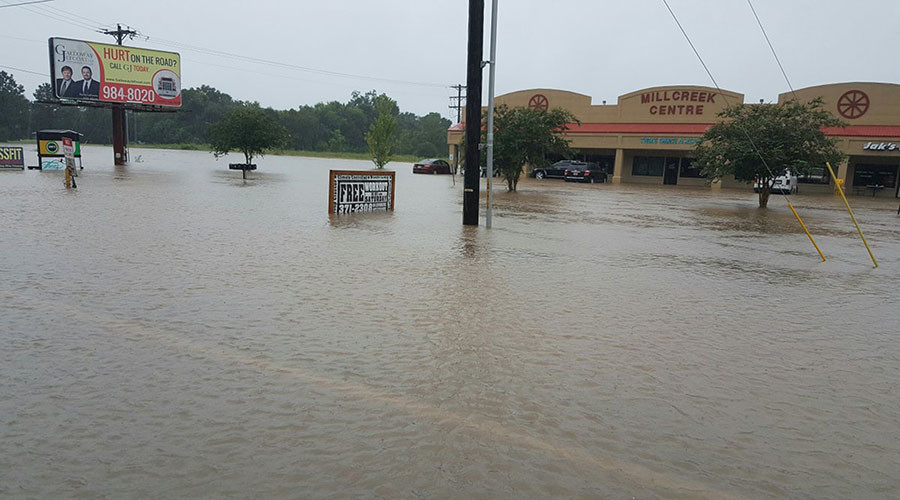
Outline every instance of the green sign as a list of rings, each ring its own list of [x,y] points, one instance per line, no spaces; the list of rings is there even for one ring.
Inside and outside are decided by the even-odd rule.
[[[698,137],[641,137],[641,144],[678,145],[696,145],[701,143],[702,139]]]

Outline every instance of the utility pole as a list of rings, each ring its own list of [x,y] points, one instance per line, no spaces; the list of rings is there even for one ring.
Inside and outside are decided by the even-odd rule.
[[[486,62],[490,64],[489,79],[488,114],[486,128],[487,168],[487,190],[486,228],[492,228],[492,211],[493,203],[492,186],[494,170],[493,165],[494,143],[494,103],[496,52],[497,24],[497,18],[498,0],[492,0],[491,31],[490,60]]]
[[[451,87],[458,91],[457,97],[450,97],[451,101],[450,109],[455,109],[457,112],[457,119],[456,123],[460,123],[462,119],[461,114],[462,109],[465,107],[461,102],[467,97],[462,95],[462,90],[466,88],[463,84],[459,84]]]
[[[484,13],[484,0],[469,0],[468,46],[467,63],[467,94],[465,127],[466,147],[466,167],[464,181],[463,214],[463,224],[477,226],[479,222],[480,172],[481,99],[482,87],[482,73]]]
[[[120,166],[127,164],[127,122],[124,105],[116,103],[112,105],[113,134],[114,164]],[[123,29],[119,23],[116,30],[100,30],[99,32],[103,34],[112,36],[116,39],[117,45],[122,46],[125,38],[133,39],[138,34],[137,31],[130,29]]]

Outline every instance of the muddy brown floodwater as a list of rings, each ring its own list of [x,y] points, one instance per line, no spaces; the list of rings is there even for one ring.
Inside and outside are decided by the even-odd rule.
[[[461,227],[461,183],[448,176],[413,175],[409,164],[391,164],[398,172],[395,213],[328,217],[327,170],[370,168],[369,162],[265,157],[247,182],[205,152],[132,151],[144,161],[119,169],[103,165],[112,155],[108,149],[87,147],[78,191],[65,192],[59,173],[1,172],[0,181],[0,498],[596,498],[867,499],[900,498],[900,224],[895,201],[865,198],[851,200],[882,267],[874,270],[839,200],[832,196],[795,195],[795,203],[829,259],[822,263],[781,199],[773,196],[770,210],[758,210],[753,193],[522,180],[519,194],[497,193],[494,229]]]

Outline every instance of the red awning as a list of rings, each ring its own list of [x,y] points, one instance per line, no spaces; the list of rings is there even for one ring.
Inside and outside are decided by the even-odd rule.
[[[571,123],[566,133],[571,134],[668,134],[701,135],[714,124],[677,124],[655,123],[583,123],[579,125]],[[900,138],[900,126],[888,125],[851,125],[846,127],[826,127],[822,130],[827,136],[838,137],[859,137]],[[465,122],[450,126],[449,131],[461,132],[465,130]]]
[[[824,133],[829,136],[858,137],[877,137],[896,138],[900,137],[900,126],[877,126],[855,125],[851,125],[843,128],[837,127],[827,127],[823,128]]]

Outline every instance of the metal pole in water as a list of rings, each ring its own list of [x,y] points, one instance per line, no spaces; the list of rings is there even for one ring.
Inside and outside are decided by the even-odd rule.
[[[488,111],[486,137],[487,157],[487,187],[488,191],[487,196],[486,227],[491,229],[492,223],[492,190],[493,168],[494,136],[494,99],[496,52],[497,16],[498,0],[492,0],[491,29],[491,37],[490,56],[488,64],[490,64],[489,79]]]
[[[790,201],[788,201],[788,205],[808,237],[816,249],[822,259],[823,263],[827,260],[823,253],[815,241],[804,222],[802,220],[794,207]]]
[[[834,181],[840,195],[841,196],[853,222],[854,223],[874,265],[875,269],[879,267],[874,255],[866,240],[860,227],[853,213],[842,187],[838,184],[836,176],[832,167],[829,162],[825,163]]]

